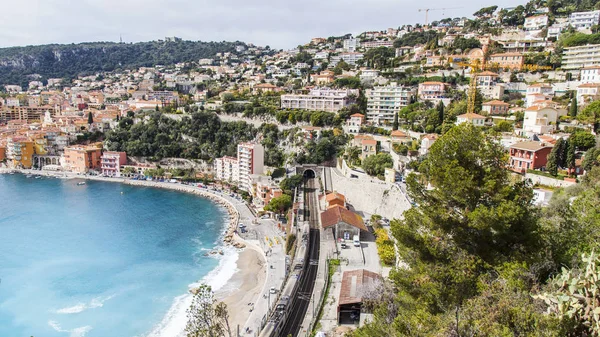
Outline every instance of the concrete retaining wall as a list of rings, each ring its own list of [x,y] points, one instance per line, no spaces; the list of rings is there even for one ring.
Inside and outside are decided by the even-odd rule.
[[[529,173],[526,173],[524,178],[526,179],[530,179],[531,180],[533,184],[537,184],[555,187],[566,187],[571,186],[576,184],[575,182],[567,181],[543,176]]]

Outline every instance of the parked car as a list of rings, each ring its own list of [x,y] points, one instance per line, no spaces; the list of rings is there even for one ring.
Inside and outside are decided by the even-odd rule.
[[[353,243],[355,247],[360,247],[361,245],[359,238],[359,235],[354,235],[353,238]]]
[[[270,289],[270,293],[272,294],[276,294],[277,292],[276,288],[275,287],[271,287]]]
[[[340,243],[340,247],[343,249],[347,248],[347,245],[345,241],[343,241]]]

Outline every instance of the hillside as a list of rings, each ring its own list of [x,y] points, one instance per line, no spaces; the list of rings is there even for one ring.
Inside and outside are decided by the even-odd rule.
[[[33,79],[32,74],[40,74],[43,81],[49,78],[71,78],[83,74],[91,74],[102,71],[112,71],[116,69],[124,69],[158,65],[169,65],[181,62],[197,61],[202,58],[211,58],[220,52],[235,52],[235,46],[246,45],[240,42],[208,42],[184,41],[178,39],[174,41],[156,41],[125,44],[124,43],[102,42],[61,45],[56,44],[35,46],[0,48],[0,84],[24,84]]]

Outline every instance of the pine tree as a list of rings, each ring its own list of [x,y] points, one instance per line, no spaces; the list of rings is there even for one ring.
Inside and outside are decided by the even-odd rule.
[[[392,128],[393,131],[398,130],[399,126],[398,114],[397,111],[394,115],[394,118]]]
[[[565,168],[566,167],[566,163],[567,145],[565,140],[561,138],[559,138],[556,142],[552,152],[555,153],[556,163],[557,167],[561,168]]]
[[[573,118],[575,118],[577,115],[578,110],[577,103],[577,99],[578,98],[574,97],[573,98],[571,101],[569,111],[569,116]]]
[[[571,175],[572,172],[575,168],[575,146],[574,142],[567,142],[568,144],[567,148],[566,165]]]
[[[89,125],[93,124],[93,117],[92,112],[89,112],[88,115],[88,123]]]
[[[554,147],[550,154],[549,153],[546,165],[546,169],[551,175],[556,176],[558,172],[557,160],[556,155],[556,147]]]
[[[440,100],[436,107],[436,108],[438,112],[439,119],[440,121],[444,121],[444,105],[442,101]]]

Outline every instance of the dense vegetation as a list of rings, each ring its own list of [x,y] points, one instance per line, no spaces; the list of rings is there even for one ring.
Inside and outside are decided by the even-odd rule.
[[[106,143],[108,150],[125,151],[131,156],[144,156],[159,159],[167,157],[177,157],[191,159],[201,159],[206,160],[227,155],[236,156],[238,143],[253,140],[257,133],[257,129],[244,122],[221,122],[217,115],[207,112],[197,112],[188,117],[184,117],[179,121],[167,117],[157,112],[147,116],[147,120],[141,123],[134,124],[133,116],[123,117],[119,122],[118,127],[107,134]]]
[[[595,205],[600,204],[600,168],[595,160],[589,163],[591,170],[579,185],[557,191],[548,207],[540,210],[532,204],[532,187],[526,182],[514,182],[505,168],[507,159],[505,152],[497,142],[470,124],[462,124],[449,130],[430,148],[430,152],[418,167],[419,175],[410,174],[407,180],[408,192],[417,205],[404,213],[404,220],[392,220],[392,233],[398,244],[399,259],[407,267],[393,270],[389,281],[367,297],[366,306],[374,312],[374,321],[354,331],[353,336],[595,336],[600,332],[597,317],[588,313],[596,312],[600,298],[597,291],[585,291],[596,286],[594,279],[600,261],[587,255],[580,261],[580,255],[598,249],[600,217]]]
[[[127,44],[123,43],[103,42],[62,45],[57,44],[20,47],[0,48],[0,84],[25,84],[32,79],[27,75],[40,74],[43,81],[49,78],[73,78],[81,74],[93,74],[97,72],[110,71],[121,69],[130,69],[147,66],[163,65],[167,66],[182,62],[196,61],[201,58],[211,58],[220,52],[235,52],[236,45],[245,45],[240,42],[214,42],[184,41],[178,39],[170,42],[158,41],[131,43]]]

